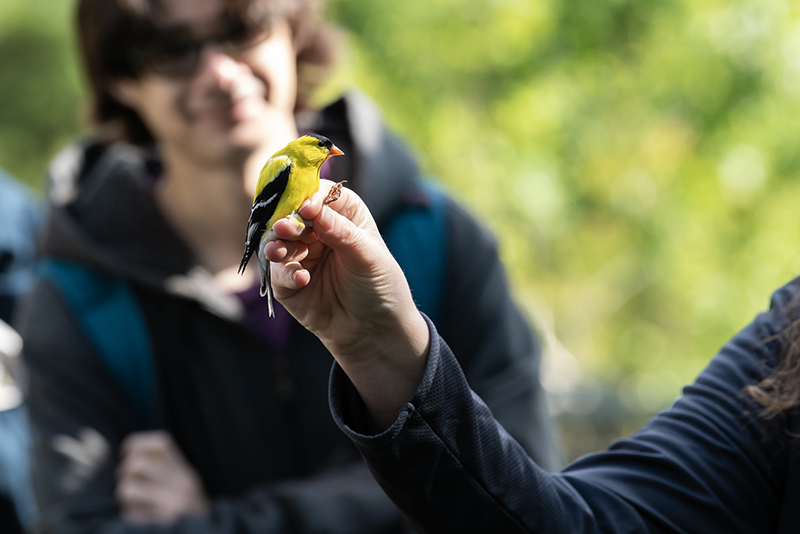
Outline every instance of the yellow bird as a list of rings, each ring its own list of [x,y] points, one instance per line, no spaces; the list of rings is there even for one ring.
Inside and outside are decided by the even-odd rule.
[[[323,163],[330,157],[344,154],[328,138],[319,135],[309,134],[298,138],[276,153],[265,163],[259,175],[254,200],[247,227],[245,249],[238,272],[242,274],[254,251],[258,260],[261,278],[260,294],[267,297],[270,318],[274,316],[269,262],[265,256],[264,249],[267,244],[276,239],[272,230],[274,222],[289,216],[299,225],[305,225],[305,221],[296,213],[303,202],[319,189],[320,169]]]

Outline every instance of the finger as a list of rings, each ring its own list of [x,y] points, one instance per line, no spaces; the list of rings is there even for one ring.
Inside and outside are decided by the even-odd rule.
[[[120,514],[124,520],[132,523],[141,524],[155,523],[159,522],[159,516],[160,516],[158,503],[152,498],[147,496],[140,497],[132,497],[126,500],[118,497],[117,501],[120,509]]]
[[[342,186],[339,198],[327,206],[348,219],[357,226],[367,230],[378,229],[368,208],[359,195],[352,190]],[[312,220],[317,220],[321,214],[325,212],[323,206]],[[332,182],[327,182],[326,187],[326,191],[336,184]],[[323,191],[321,186],[320,191]]]
[[[323,244],[334,250],[346,266],[355,272],[361,272],[365,274],[372,271],[377,267],[392,258],[386,246],[378,233],[359,227],[352,221],[330,207],[326,206],[322,210],[320,217],[314,223],[315,233]],[[363,211],[353,213],[357,217],[363,217]],[[371,219],[371,215],[367,212],[366,216]]]
[[[325,253],[326,247],[315,235],[314,241],[306,244],[308,251],[306,258],[301,261],[305,268],[311,270],[313,266],[322,256]]]
[[[265,249],[266,257],[272,262],[276,263],[292,261],[301,261],[307,269],[311,268],[309,265],[320,258],[324,251],[325,245],[320,241],[316,235],[312,234],[311,239],[300,241],[291,241],[287,242],[280,240],[267,244]],[[303,245],[308,252],[303,252]]]
[[[313,227],[311,227],[308,232],[304,232],[301,236],[299,240],[306,244],[310,244],[320,241],[316,235],[313,231]]]
[[[277,294],[285,295],[306,286],[310,281],[310,273],[303,265],[297,262],[290,262],[286,263],[271,263],[271,279],[273,287]]]
[[[118,483],[115,489],[115,496],[121,508],[130,510],[134,509],[142,511],[148,510],[152,512],[156,505],[155,487],[151,484],[144,483],[140,481],[127,479]]]
[[[162,452],[166,453],[172,446],[173,442],[170,434],[164,431],[147,431],[145,432],[138,432],[130,434],[125,438],[120,447],[120,452],[122,456],[136,452]]]
[[[298,225],[296,221],[284,218],[274,222],[272,229],[278,239],[289,240],[298,240],[312,232],[312,228],[305,227]]]
[[[305,259],[308,255],[309,250],[308,245],[300,241],[280,241],[271,242],[266,245],[265,252],[267,259],[273,262],[299,262]]]
[[[141,481],[157,481],[162,479],[165,473],[165,464],[160,461],[154,461],[146,454],[135,453],[126,457],[119,465],[116,472],[118,480],[123,481],[133,479]]]

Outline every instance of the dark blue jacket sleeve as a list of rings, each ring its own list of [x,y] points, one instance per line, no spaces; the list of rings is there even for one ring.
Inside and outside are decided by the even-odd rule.
[[[764,377],[776,364],[781,345],[775,335],[783,328],[782,310],[793,290],[786,288],[774,296],[773,307],[730,341],[675,404],[630,438],[613,443],[609,450],[582,458],[556,475],[539,468],[493,417],[483,402],[471,391],[453,355],[431,325],[432,340],[426,372],[415,396],[407,403],[392,426],[381,434],[371,436],[364,406],[347,377],[337,366],[332,372],[330,394],[332,412],[340,427],[356,444],[379,483],[420,532],[517,532],[550,533],[716,532],[751,534],[775,532],[786,475],[785,423],[782,418],[764,419],[742,389]]]

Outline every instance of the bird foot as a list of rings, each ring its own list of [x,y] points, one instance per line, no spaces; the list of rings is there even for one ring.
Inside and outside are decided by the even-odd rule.
[[[330,190],[326,197],[323,201],[323,204],[326,206],[336,201],[340,197],[342,186],[342,184],[346,182],[346,180],[343,180],[334,185]]]
[[[308,227],[309,225],[309,221],[304,220],[297,212],[292,212],[291,214],[286,217],[291,220],[297,225],[303,227]]]

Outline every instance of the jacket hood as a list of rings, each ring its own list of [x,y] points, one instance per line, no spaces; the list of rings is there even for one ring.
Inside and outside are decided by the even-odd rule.
[[[42,245],[42,255],[78,262],[149,285],[161,287],[197,269],[191,251],[170,226],[160,212],[151,194],[153,181],[161,170],[157,151],[119,143],[106,146],[89,139],[69,145],[55,157],[50,166],[50,185],[48,195],[50,210]],[[378,222],[382,223],[414,188],[418,175],[417,164],[402,142],[387,129],[377,107],[361,93],[350,93],[316,114],[298,117],[299,128],[316,131],[332,139],[348,156],[332,161],[332,180],[344,180],[363,197]]]
[[[92,141],[84,141],[68,146],[50,164],[50,185],[48,196],[50,211],[42,247],[43,256],[70,260],[150,284],[160,284],[167,276],[188,271],[193,263],[190,251],[170,227],[158,209],[150,193],[148,183],[157,171],[157,159],[154,152],[124,144],[105,146]]]

